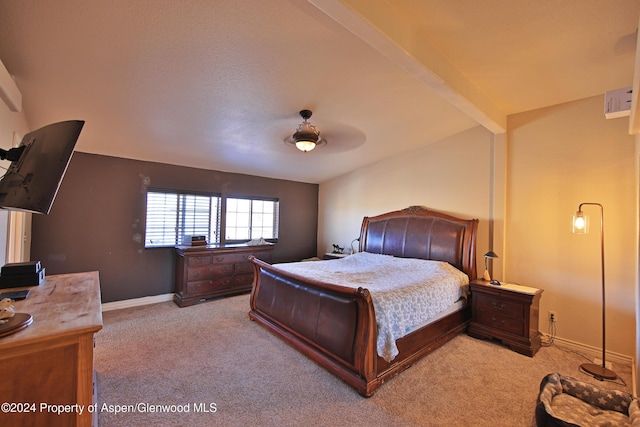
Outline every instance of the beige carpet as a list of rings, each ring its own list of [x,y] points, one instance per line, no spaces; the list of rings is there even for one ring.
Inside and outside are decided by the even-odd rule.
[[[577,371],[582,358],[552,346],[543,348],[532,358],[518,354],[494,342],[487,342],[461,335],[381,387],[373,397],[367,399],[304,356],[286,345],[262,327],[248,319],[248,294],[209,302],[186,308],[179,308],[170,302],[104,313],[104,329],[96,335],[95,366],[98,378],[99,425],[104,426],[334,426],[535,426],[534,410],[540,382],[547,373],[556,372],[601,385],[631,392],[631,367],[615,365],[614,369],[627,382],[627,386],[596,381]]]

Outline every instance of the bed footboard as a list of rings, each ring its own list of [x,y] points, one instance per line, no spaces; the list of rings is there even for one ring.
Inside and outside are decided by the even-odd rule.
[[[363,396],[370,396],[379,385],[376,373],[376,326],[372,300],[368,291],[362,288],[355,290],[350,288],[313,281],[279,270],[275,267],[251,256],[255,271],[253,288],[251,295],[249,317],[262,325],[358,390]]]

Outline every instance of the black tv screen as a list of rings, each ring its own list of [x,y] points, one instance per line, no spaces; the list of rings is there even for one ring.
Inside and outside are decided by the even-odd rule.
[[[5,174],[0,180],[0,208],[30,212],[48,214],[50,210],[71,158],[76,143],[85,121],[74,120],[55,123],[46,126],[25,135],[19,147],[0,151],[0,158],[12,161]]]

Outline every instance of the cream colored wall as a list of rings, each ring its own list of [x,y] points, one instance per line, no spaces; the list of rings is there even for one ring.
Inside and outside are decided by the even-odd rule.
[[[604,204],[605,222],[607,301],[607,350],[628,357],[635,356],[635,299],[638,270],[636,229],[637,217],[634,137],[628,135],[626,119],[605,120],[602,96],[596,97],[510,116],[507,135],[494,135],[478,127],[414,151],[382,161],[320,185],[318,254],[330,251],[333,243],[349,248],[351,240],[358,237],[363,216],[377,214],[418,204],[463,217],[475,217],[480,219],[477,247],[478,257],[478,274],[482,274],[482,255],[489,247],[489,224],[493,222],[493,249],[501,257],[494,265],[494,278],[542,288],[540,330],[548,332],[547,313],[550,308],[558,314],[557,334],[560,339],[600,349],[601,341],[598,211],[588,206],[584,209],[597,224],[589,235],[581,236],[571,234],[571,218],[581,202],[598,202]]]
[[[599,209],[587,205],[584,212],[591,217],[591,232],[587,235],[574,235],[571,231],[571,218],[581,202],[598,202],[604,206],[607,334],[607,350],[631,357],[635,354],[635,292],[637,277],[637,217],[634,137],[628,134],[628,120],[624,118],[606,120],[603,114],[603,96],[591,98],[510,116],[508,121],[507,144],[507,195],[505,275],[507,280],[545,289],[540,304],[541,315],[540,330],[548,331],[547,310],[557,311],[557,337],[601,349],[601,297]]]
[[[494,135],[479,126],[418,150],[402,154],[358,170],[320,185],[319,194],[319,219],[318,254],[330,251],[334,243],[349,249],[352,240],[358,237],[363,217],[370,216],[415,205],[422,205],[432,209],[462,217],[480,219],[477,247],[479,267],[478,274],[482,274],[483,262],[482,256],[488,249],[489,220],[492,207],[492,194],[501,194],[501,190],[492,191],[493,175],[491,168],[494,162],[496,147],[503,146],[494,140]]]

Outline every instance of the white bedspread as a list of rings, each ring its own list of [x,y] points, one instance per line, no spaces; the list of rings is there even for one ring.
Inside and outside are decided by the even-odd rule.
[[[277,268],[303,276],[338,285],[356,288],[361,287],[369,290],[373,301],[378,330],[377,345],[377,354],[390,363],[397,355],[396,340],[421,327],[440,312],[446,309],[461,298],[467,296],[469,279],[467,275],[449,264],[444,262],[395,257],[361,252],[344,258],[335,260],[276,264]]]

